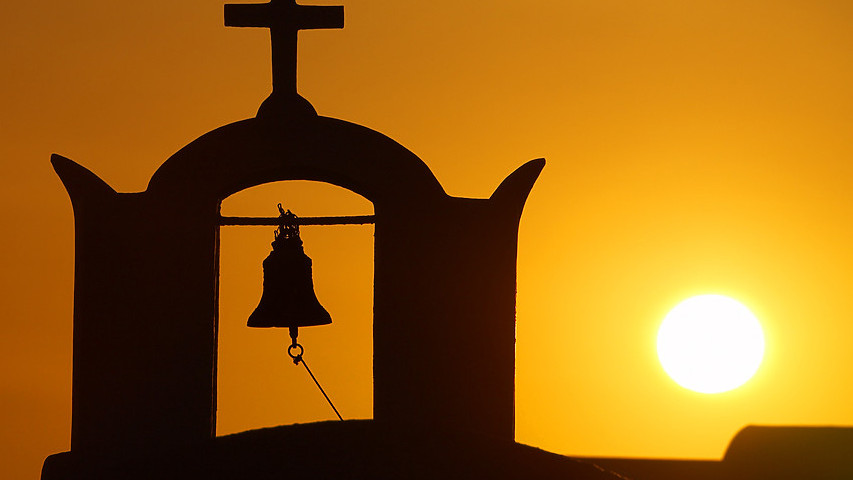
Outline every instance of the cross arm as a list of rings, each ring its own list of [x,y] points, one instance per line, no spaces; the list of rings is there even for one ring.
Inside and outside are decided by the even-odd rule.
[[[270,28],[284,24],[295,30],[308,29],[344,28],[344,6],[331,6],[297,5],[293,3],[267,3],[265,4],[226,4],[224,7],[225,25],[233,27],[263,27]]]

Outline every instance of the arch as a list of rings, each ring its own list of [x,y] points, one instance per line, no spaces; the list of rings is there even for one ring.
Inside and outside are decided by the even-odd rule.
[[[222,227],[220,234],[220,272],[216,435],[221,436],[258,428],[336,418],[334,414],[301,365],[295,366],[286,355],[285,348],[289,339],[287,329],[247,328],[247,318],[261,299],[263,279],[261,264],[270,251],[274,227]],[[331,316],[332,325],[299,329],[300,343],[305,345],[309,365],[345,419],[373,419],[373,349],[374,225],[306,226],[301,229],[305,252],[312,260],[314,287],[318,299]],[[273,213],[278,200],[299,215],[373,215],[373,204],[361,195],[326,182],[304,181],[269,182],[237,193],[222,201],[222,215],[261,215]]]
[[[158,169],[150,180],[147,191],[155,195],[184,196],[219,201],[237,192],[259,184],[283,180],[315,180],[340,186],[363,196],[375,204],[398,203],[428,203],[446,195],[438,181],[423,161],[403,146],[384,135],[368,128],[340,120],[324,117],[309,117],[302,123],[282,123],[260,118],[248,119],[218,128],[202,136],[177,152]]]

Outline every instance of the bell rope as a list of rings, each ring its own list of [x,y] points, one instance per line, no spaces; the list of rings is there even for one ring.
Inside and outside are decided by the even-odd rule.
[[[287,352],[293,361],[295,365],[302,363],[306,370],[337,416],[343,422],[343,418],[336,408],[333,403],[320,384],[308,366],[303,357],[304,349],[300,344],[296,343],[294,338],[294,342],[288,347]],[[292,352],[298,348],[299,353],[295,354]]]

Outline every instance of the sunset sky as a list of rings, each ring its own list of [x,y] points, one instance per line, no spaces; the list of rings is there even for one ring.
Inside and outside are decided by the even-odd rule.
[[[390,136],[422,158],[451,196],[488,197],[501,180],[525,161],[543,156],[548,162],[525,207],[519,234],[517,318],[516,441],[566,455],[719,459],[732,436],[746,424],[853,425],[853,184],[853,3],[842,0],[602,0],[458,1],[324,0],[302,4],[345,4],[346,29],[300,33],[299,90],[321,114],[361,124]],[[222,0],[6,2],[0,44],[0,165],[2,217],[0,295],[0,478],[37,478],[44,457],[70,448],[72,306],[75,228],[70,200],[48,161],[51,153],[60,153],[91,169],[119,192],[143,191],[154,171],[174,152],[210,129],[252,116],[271,89],[268,31],[223,27]],[[244,324],[261,295],[261,262],[268,252],[273,229],[265,227],[222,228],[218,433],[335,418],[308,377],[284,356],[285,331],[250,330]],[[372,416],[372,226],[303,227],[306,253],[313,258],[316,293],[333,318],[332,326],[304,329],[305,358],[346,419]],[[655,353],[655,332],[668,311],[684,298],[702,293],[726,294],[746,304],[762,322],[767,344],[764,362],[752,380],[732,392],[710,395],[689,392],[665,376]],[[369,201],[341,188],[308,182],[286,182],[249,189],[224,201],[223,214],[271,217],[280,201],[301,216],[373,213]]]

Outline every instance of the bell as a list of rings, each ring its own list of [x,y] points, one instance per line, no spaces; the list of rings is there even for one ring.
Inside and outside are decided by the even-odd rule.
[[[314,291],[312,275],[312,260],[304,253],[295,214],[289,210],[285,212],[279,203],[280,223],[272,243],[273,250],[263,262],[264,279],[263,284],[263,292],[259,304],[249,317],[247,324],[250,327],[288,327],[295,346],[298,327],[331,324],[330,315],[319,302]]]

